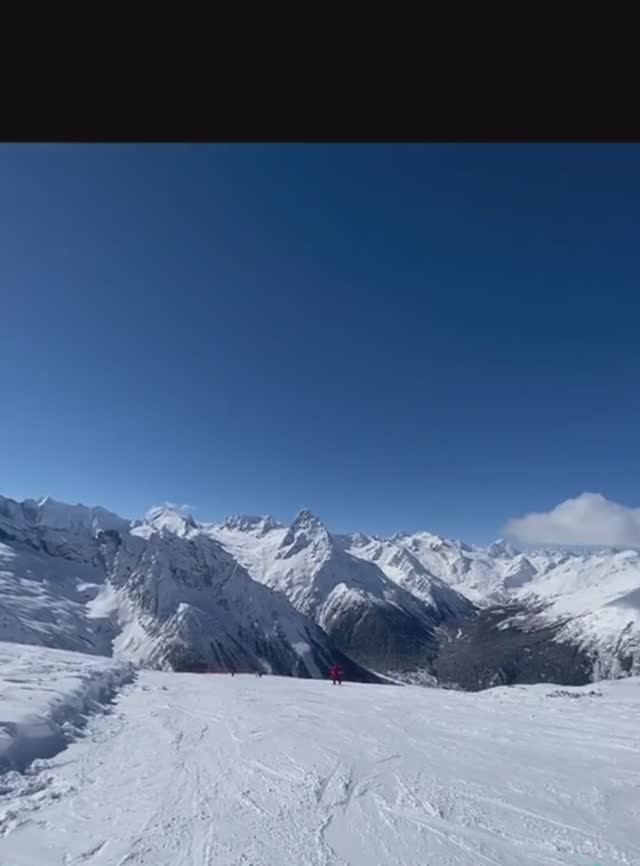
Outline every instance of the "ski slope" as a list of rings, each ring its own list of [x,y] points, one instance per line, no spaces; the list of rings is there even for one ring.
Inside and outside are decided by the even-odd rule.
[[[565,690],[554,697],[550,685],[497,689],[475,694],[421,688],[350,684],[341,687],[318,681],[271,677],[182,674],[146,671],[124,688],[109,712],[92,715],[82,737],[52,759],[37,762],[18,786],[16,772],[0,780],[0,865],[5,866],[170,866],[460,866],[484,864],[640,864],[640,751],[637,722],[640,705],[640,681],[633,679]]]

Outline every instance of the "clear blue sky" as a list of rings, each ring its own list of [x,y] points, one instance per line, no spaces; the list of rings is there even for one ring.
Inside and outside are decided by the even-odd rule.
[[[303,505],[312,508],[335,530],[391,531],[426,528],[475,541],[489,540],[513,514],[547,508],[586,489],[637,506],[640,457],[640,146],[407,145],[0,146],[0,372],[0,493],[20,498],[48,493],[65,500],[101,504],[133,517],[162,500],[191,504],[198,519],[215,519],[234,512],[270,513],[287,520]]]

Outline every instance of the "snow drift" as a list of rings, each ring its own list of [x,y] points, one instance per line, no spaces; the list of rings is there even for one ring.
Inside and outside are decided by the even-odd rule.
[[[102,709],[122,685],[133,680],[134,668],[130,663],[76,653],[0,642],[0,774],[12,770],[24,770],[34,759],[51,757],[66,747],[84,725],[91,714]]]

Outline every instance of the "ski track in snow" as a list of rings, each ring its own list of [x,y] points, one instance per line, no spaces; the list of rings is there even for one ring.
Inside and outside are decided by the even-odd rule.
[[[352,684],[333,689],[328,683],[284,678],[142,672],[134,684],[124,687],[111,714],[91,718],[84,737],[52,760],[38,762],[18,789],[0,784],[0,866],[275,866],[466,866],[472,864],[556,864],[636,866],[640,863],[640,751],[637,722],[640,705],[640,680],[603,684],[601,697],[548,698],[549,686],[496,689],[481,694]]]

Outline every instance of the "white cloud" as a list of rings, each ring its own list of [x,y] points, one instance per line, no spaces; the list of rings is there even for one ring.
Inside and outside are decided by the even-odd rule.
[[[630,508],[607,499],[600,494],[585,492],[575,498],[566,500],[547,512],[537,513],[533,512],[508,521],[505,527],[505,533],[525,543],[538,544],[620,546],[640,547],[640,508]]]

